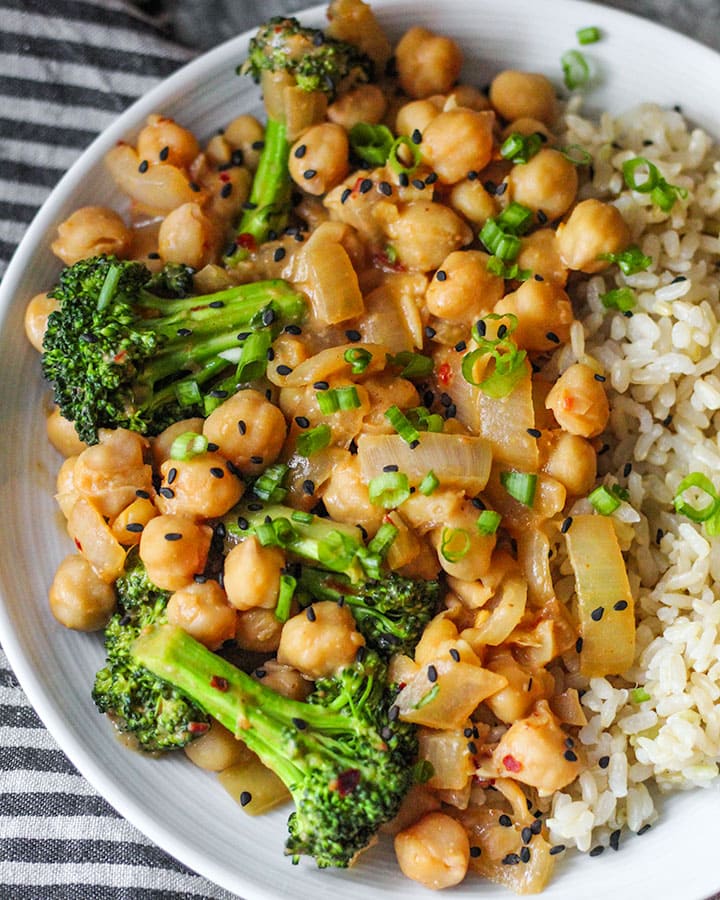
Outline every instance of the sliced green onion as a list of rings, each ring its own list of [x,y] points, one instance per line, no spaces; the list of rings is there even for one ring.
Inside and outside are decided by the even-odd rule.
[[[270,546],[280,546],[280,542],[276,531],[272,522],[262,522],[254,526],[254,532],[259,542],[263,547]]]
[[[692,521],[699,523],[707,521],[720,510],[720,499],[711,480],[700,472],[693,472],[684,478],[679,484],[675,494],[674,505],[676,512],[684,515]],[[695,505],[683,499],[684,493],[691,489],[695,489],[710,498],[710,502],[702,506]]]
[[[170,458],[174,460],[185,461],[206,453],[208,446],[208,440],[204,435],[193,432],[184,432],[173,440],[170,449]]]
[[[418,146],[414,143],[410,137],[404,135],[397,137],[391,147],[387,159],[387,163],[392,170],[397,174],[403,174],[410,176],[414,173],[421,161],[421,154]],[[410,153],[412,157],[412,165],[407,165],[401,161],[398,155],[399,148],[406,148]]]
[[[401,367],[400,377],[408,379],[426,377],[432,373],[434,366],[433,360],[428,356],[410,351],[401,351],[396,354],[387,354],[386,359],[390,365]]]
[[[652,258],[643,254],[639,247],[635,245],[632,245],[624,251],[617,253],[611,253],[601,254],[598,258],[618,265],[622,272],[627,276],[643,271],[647,270],[652,263]]]
[[[118,265],[111,265],[108,270],[98,297],[97,304],[97,311],[103,310],[114,297],[121,274],[121,267]]]
[[[600,299],[604,307],[608,309],[617,309],[623,312],[631,310],[636,306],[636,296],[634,291],[628,287],[623,287],[612,290],[600,295]]]
[[[420,437],[419,433],[402,411],[397,406],[393,405],[385,411],[384,416],[390,423],[398,434],[409,444],[414,444]]]
[[[529,208],[515,201],[511,201],[495,220],[497,224],[504,232],[508,232],[517,236],[524,234],[532,224],[533,213]]]
[[[511,313],[501,316],[497,314],[490,314],[479,321],[484,325],[487,320],[507,319],[508,323],[504,335],[493,340],[486,338],[480,331],[479,324],[473,325],[472,334],[479,347],[464,356],[461,366],[461,372],[468,383],[478,387],[488,396],[496,400],[509,395],[526,374],[525,360],[527,355],[526,350],[520,350],[510,336],[517,326],[517,317]],[[490,375],[479,382],[475,379],[474,368],[477,361],[488,353],[494,361],[494,368]]]
[[[368,544],[367,549],[372,553],[384,558],[399,533],[399,529],[395,525],[390,522],[384,522],[375,535]]]
[[[466,529],[446,527],[442,529],[440,552],[444,559],[451,563],[456,563],[463,559],[469,551],[472,543],[470,534]]]
[[[416,784],[422,784],[426,783],[434,776],[435,772],[434,766],[432,764],[429,760],[420,760],[414,764],[412,771],[413,775],[413,782]]]
[[[388,158],[394,142],[393,134],[387,126],[381,124],[375,125],[363,122],[358,122],[351,128],[349,134],[350,146],[356,155],[374,167],[384,166]]]
[[[537,485],[538,476],[533,473],[525,473],[513,471],[504,471],[500,473],[500,480],[507,493],[519,502],[531,508],[534,502]]]
[[[322,424],[298,434],[296,445],[297,453],[302,456],[309,457],[328,446],[332,437],[331,427],[326,424]]]
[[[439,485],[439,480],[433,471],[431,469],[424,477],[418,488],[419,492],[426,496],[430,496],[435,491]]]
[[[581,45],[591,44],[599,41],[601,36],[600,31],[596,26],[589,26],[579,29],[576,33],[578,41]]]
[[[621,501],[620,497],[606,486],[602,485],[593,490],[589,495],[588,499],[591,504],[598,513],[604,516],[610,515],[619,508]]]
[[[574,165],[578,166],[591,164],[593,160],[592,154],[579,144],[571,144],[563,147],[556,148],[566,159]]]
[[[396,263],[398,259],[398,254],[396,249],[392,244],[387,244],[384,251],[387,262],[392,265]]]
[[[290,615],[292,601],[298,581],[293,576],[286,574],[281,574],[278,598],[275,610],[275,618],[279,621],[284,623],[289,619]]]
[[[366,370],[372,359],[372,353],[364,348],[355,347],[346,350],[343,357],[345,362],[350,365],[352,374],[361,374]]]
[[[352,410],[361,406],[361,402],[358,395],[357,388],[353,385],[349,385],[322,391],[316,391],[316,397],[320,411],[325,415],[331,414],[343,410]]]
[[[338,530],[332,530],[318,545],[318,562],[330,568],[349,566],[358,551],[358,544],[348,535]]]
[[[413,706],[412,708],[416,710],[420,709],[432,702],[438,696],[440,689],[440,685],[436,682],[429,691],[424,694]]]
[[[431,413],[426,407],[422,406],[409,409],[406,412],[406,416],[418,431],[423,431],[441,433],[444,427],[444,421],[441,415],[436,413]]]
[[[365,574],[368,578],[377,580],[382,577],[382,557],[379,553],[370,552],[369,548],[361,547],[356,551],[356,557]]]
[[[527,281],[532,275],[531,269],[520,269],[517,263],[507,264],[503,260],[496,256],[490,256],[487,261],[486,267],[489,272],[505,279],[512,280]]]
[[[504,261],[511,262],[515,260],[520,250],[521,244],[520,239],[515,235],[503,231],[494,218],[488,218],[484,224],[479,234],[479,238],[490,254],[496,256]]]
[[[632,190],[641,193],[650,193],[652,202],[665,212],[669,212],[678,197],[686,198],[688,194],[686,189],[676,185],[669,184],[663,177],[655,165],[644,157],[635,157],[623,163],[622,170],[626,186]],[[636,175],[637,170],[646,170],[646,176],[642,181],[638,182]]]
[[[237,368],[237,377],[240,382],[254,381],[263,377],[266,371],[268,352],[272,343],[271,331],[265,330],[250,333],[243,344]]]
[[[572,49],[565,52],[561,57],[561,63],[563,71],[565,85],[569,90],[573,90],[585,87],[588,83],[590,79],[590,68],[583,54],[577,50]]]
[[[192,407],[202,403],[203,397],[199,386],[196,381],[182,381],[174,386],[174,391],[178,404],[182,407]]]
[[[370,501],[375,505],[388,509],[395,508],[409,498],[410,492],[409,480],[406,474],[399,472],[386,472],[377,476],[370,481],[368,487]]]
[[[296,522],[300,524],[310,524],[314,521],[314,516],[312,513],[300,510],[294,510],[291,516],[291,520]]]
[[[483,510],[480,514],[476,522],[476,526],[480,534],[485,535],[491,535],[496,533],[501,521],[501,514],[492,510]]]
[[[253,492],[262,500],[277,503],[282,502],[287,494],[287,489],[284,488],[282,484],[288,472],[288,465],[281,463],[276,463],[265,470],[256,480],[253,485]]]
[[[641,703],[650,700],[651,696],[644,687],[639,687],[634,689],[630,691],[632,702],[637,703]]]
[[[500,154],[503,158],[513,162],[515,164],[525,164],[541,150],[543,139],[540,134],[536,132],[529,135],[523,135],[514,131],[503,143],[500,148]]]

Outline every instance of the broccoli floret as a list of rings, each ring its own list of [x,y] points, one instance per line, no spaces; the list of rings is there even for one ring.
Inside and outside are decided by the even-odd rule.
[[[134,644],[133,652],[139,662],[187,696],[239,737],[287,785],[296,806],[288,821],[287,854],[313,856],[320,867],[345,867],[371,842],[381,825],[395,815],[413,780],[414,732],[392,712],[395,692],[385,684],[386,667],[376,655],[366,651],[354,667],[341,673],[335,681],[324,679],[310,703],[288,699],[269,689],[173,626],[147,628]]]
[[[250,43],[248,59],[237,70],[242,74],[250,74],[256,82],[261,82],[266,103],[267,122],[263,147],[252,186],[248,206],[237,227],[235,246],[226,257],[226,264],[234,265],[247,256],[247,251],[281,233],[287,224],[291,205],[291,181],[288,168],[288,160],[291,143],[288,134],[285,103],[292,103],[287,93],[271,83],[272,79],[283,73],[287,79],[283,84],[333,99],[338,90],[373,79],[373,65],[369,57],[350,44],[326,37],[321,30],[303,27],[295,18],[274,17],[261,27]]]
[[[61,273],[59,284],[49,294],[60,302],[60,308],[50,315],[43,344],[42,364],[44,373],[54,387],[55,399],[63,416],[73,422],[80,439],[95,444],[99,427],[122,427],[152,435],[178,420],[206,413],[241,382],[251,380],[242,365],[244,349],[254,331],[270,340],[284,324],[301,320],[306,310],[304,298],[279,279],[232,287],[214,294],[167,299],[157,296],[146,289],[152,274],[140,263],[119,260],[111,256],[100,256],[76,262]],[[185,288],[188,276],[179,270],[165,273],[164,287]]]
[[[208,719],[205,713],[172,687],[138,664],[131,651],[133,642],[145,627],[166,621],[166,608],[170,592],[159,589],[150,581],[142,564],[137,558],[117,581],[118,608],[105,629],[106,664],[96,675],[92,695],[99,710],[109,715],[120,730],[134,735],[139,748],[146,751],[164,751],[183,747],[191,740],[206,731]]]
[[[382,578],[353,584],[346,576],[309,567],[302,566],[297,586],[309,595],[311,601],[328,600],[344,602],[351,609],[359,630],[369,645],[384,653],[402,653],[411,655],[426,626],[438,610],[441,591],[439,580],[423,581],[404,577],[396,573],[385,574]]]

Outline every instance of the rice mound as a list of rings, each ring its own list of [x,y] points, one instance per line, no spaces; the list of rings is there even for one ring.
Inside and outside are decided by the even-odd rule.
[[[573,299],[582,324],[575,324],[570,343],[553,361],[560,370],[590,357],[600,363],[607,378],[612,413],[599,463],[606,484],[620,483],[630,494],[615,515],[638,612],[637,649],[634,665],[624,679],[580,679],[571,653],[554,674],[566,684],[584,691],[582,702],[588,721],[579,734],[590,765],[574,785],[554,796],[547,822],[552,840],[586,851],[599,846],[617,846],[620,830],[640,831],[657,819],[657,794],[674,789],[709,786],[717,776],[720,751],[720,579],[720,539],[707,539],[701,526],[674,512],[673,499],[681,479],[698,470],[720,485],[720,271],[720,151],[708,134],[687,124],[680,112],[646,104],[617,118],[605,113],[597,123],[579,115],[579,101],[571,101],[566,111],[564,145],[579,145],[593,155],[591,177],[579,196],[611,201],[623,212],[635,242],[652,261],[649,270],[625,277],[616,266],[577,285]],[[687,199],[678,198],[669,214],[652,205],[649,195],[626,189],[621,170],[623,162],[639,155],[654,163],[668,183],[687,189]],[[559,599],[569,601],[575,586],[562,541],[557,538],[553,562]],[[625,284],[636,291],[637,303],[631,314],[605,309],[599,296]],[[587,500],[579,501],[571,512],[592,512]]]

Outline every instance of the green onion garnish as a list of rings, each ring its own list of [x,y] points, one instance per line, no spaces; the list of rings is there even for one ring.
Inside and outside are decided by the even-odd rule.
[[[428,692],[427,692],[413,705],[412,709],[418,710],[429,704],[438,696],[440,689],[440,685],[436,682]]]
[[[387,509],[396,508],[410,496],[409,480],[406,474],[399,472],[386,472],[377,476],[370,481],[368,487],[370,502]]]
[[[480,534],[485,535],[491,535],[496,533],[501,521],[501,514],[492,510],[483,510],[480,514],[476,522],[476,526]]]
[[[316,391],[316,397],[320,411],[325,415],[329,415],[342,410],[352,410],[361,406],[361,402],[358,395],[357,388],[353,385],[349,385],[322,391]]]
[[[623,163],[622,170],[626,186],[632,190],[641,193],[649,193],[653,203],[666,212],[670,211],[678,197],[686,198],[689,193],[686,189],[676,185],[669,184],[663,177],[655,165],[644,157],[635,157]],[[636,176],[638,172],[646,174],[639,182]]]
[[[392,265],[396,263],[398,259],[398,254],[396,249],[392,244],[387,244],[384,251],[387,262]]]
[[[300,510],[294,510],[291,516],[291,520],[296,522],[300,524],[310,524],[313,522],[314,516],[312,513]]]
[[[237,368],[237,377],[240,382],[254,381],[263,377],[266,371],[268,352],[272,343],[272,337],[268,329],[250,333],[242,345],[241,353]]]
[[[170,459],[181,461],[186,461],[195,457],[203,454],[207,451],[208,441],[204,435],[193,432],[184,432],[173,440],[170,450]]]
[[[384,416],[390,423],[398,434],[409,444],[413,444],[419,440],[419,433],[410,421],[400,409],[395,404],[385,411]]]
[[[517,236],[524,234],[532,224],[533,213],[529,208],[515,201],[511,201],[505,209],[497,216],[495,220],[497,224],[504,232],[508,232]]]
[[[280,542],[273,522],[262,522],[254,526],[254,532],[259,542],[263,547],[270,546],[280,546]]]
[[[641,703],[647,701],[651,699],[651,695],[642,687],[638,687],[630,691],[632,701],[635,703]]]
[[[578,41],[581,45],[591,44],[599,41],[601,36],[600,31],[596,26],[590,26],[579,29],[576,33]]]
[[[652,263],[652,258],[643,254],[639,247],[632,245],[625,250],[619,253],[611,253],[601,254],[598,258],[618,265],[622,272],[627,276],[635,274],[641,271],[646,271]]]
[[[679,484],[675,494],[674,505],[676,512],[684,515],[692,521],[699,523],[708,521],[715,513],[720,512],[720,499],[711,480],[700,472],[693,472],[684,478]],[[683,499],[684,493],[691,489],[695,489],[709,498],[709,502],[704,505],[695,505]]]
[[[358,550],[358,545],[350,536],[338,530],[333,530],[317,545],[318,560],[321,564],[333,569],[350,565]]]
[[[281,463],[276,463],[265,470],[256,480],[253,485],[252,489],[256,496],[265,501],[276,503],[282,502],[287,494],[287,489],[284,488],[282,484],[288,471],[288,465]]]
[[[466,529],[446,527],[442,531],[440,552],[444,559],[451,563],[457,563],[466,556],[470,549],[471,545],[471,538],[470,534]]]
[[[387,160],[389,167],[397,174],[403,174],[410,176],[414,173],[421,161],[421,154],[419,149],[409,136],[400,136],[395,140],[390,149]],[[401,147],[410,152],[412,159],[412,164],[407,165],[400,160],[398,153]]]
[[[414,784],[422,784],[426,783],[434,776],[435,772],[434,766],[432,764],[429,760],[420,760],[412,767],[413,779]],[[438,687],[437,683],[434,687]]]
[[[490,254],[496,256],[504,261],[511,262],[515,260],[520,250],[521,244],[520,239],[515,235],[505,231],[499,226],[496,219],[488,217],[479,234],[479,238]]]
[[[636,298],[635,293],[630,287],[623,287],[612,290],[600,295],[600,299],[604,307],[608,309],[616,309],[625,312],[633,309],[636,303]]]
[[[433,471],[431,469],[424,477],[418,488],[419,492],[426,496],[430,495],[436,490],[439,485],[439,480]]]
[[[509,495],[521,503],[531,508],[534,502],[537,485],[538,476],[533,473],[525,473],[513,471],[504,471],[500,473],[500,479],[501,483]]]
[[[309,457],[328,446],[332,437],[331,427],[326,424],[321,424],[311,429],[305,431],[298,435],[296,445],[297,453],[302,456]]]
[[[297,584],[297,580],[293,576],[286,574],[281,574],[278,598],[275,610],[275,618],[282,623],[286,622],[290,616],[291,606]]]
[[[203,398],[198,383],[194,381],[181,381],[174,386],[174,391],[178,404],[182,407],[192,407],[202,403]]]
[[[432,373],[434,366],[433,360],[431,358],[421,354],[410,351],[401,351],[396,354],[386,354],[386,360],[391,365],[401,367],[400,377],[409,379],[427,377]]]
[[[372,353],[364,348],[353,347],[346,350],[343,357],[345,362],[350,365],[352,374],[361,374],[366,370],[372,359]]]
[[[577,166],[585,165],[589,165],[593,160],[592,154],[588,151],[578,144],[572,144],[562,147],[555,147],[568,161]]]
[[[496,256],[490,256],[487,261],[486,267],[489,272],[505,279],[512,280],[527,281],[532,275],[531,269],[520,269],[519,265],[515,262],[510,264],[503,262],[503,260]]]
[[[573,90],[585,87],[588,83],[590,79],[590,68],[583,54],[577,50],[572,49],[565,52],[561,58],[561,63],[563,71],[565,85],[569,90]]]
[[[399,532],[398,528],[390,522],[384,522],[378,530],[374,537],[368,542],[367,548],[372,554],[376,554],[384,558]]]
[[[351,128],[349,134],[350,146],[354,153],[363,160],[375,167],[383,166],[387,161],[394,143],[394,138],[390,129],[383,125],[375,125],[363,122],[358,122]]]
[[[437,413],[432,413],[424,406],[408,409],[405,414],[415,428],[419,431],[425,431],[439,433],[443,431],[444,423],[442,416]]]
[[[517,317],[512,314],[501,316],[497,314],[489,314],[481,320],[483,326],[486,321],[503,319],[509,321],[503,337],[491,340],[481,334],[477,324],[473,327],[472,334],[479,347],[464,356],[461,366],[461,372],[468,383],[478,387],[489,397],[499,399],[509,395],[526,373],[525,359],[527,355],[525,350],[520,350],[510,336],[517,326]],[[477,361],[489,353],[494,363],[494,370],[480,382],[476,381],[474,375],[474,368]]]
[[[523,135],[514,131],[503,143],[500,148],[500,155],[504,158],[516,164],[525,164],[534,156],[538,153],[541,148],[543,143],[543,139],[540,134],[536,132],[529,135]]]
[[[620,506],[622,499],[617,492],[603,485],[601,485],[593,490],[588,496],[588,500],[598,513],[605,516],[611,515]]]

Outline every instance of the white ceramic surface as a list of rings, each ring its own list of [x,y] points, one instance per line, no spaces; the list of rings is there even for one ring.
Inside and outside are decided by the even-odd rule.
[[[426,891],[398,874],[388,842],[375,849],[351,872],[319,871],[308,862],[294,868],[283,855],[286,810],[257,819],[248,819],[213,780],[178,756],[157,761],[123,750],[107,721],[96,713],[89,693],[93,675],[102,660],[101,638],[68,632],[55,623],[46,608],[46,590],[58,561],[72,549],[51,496],[60,459],[46,444],[42,411],[47,401],[37,357],[23,337],[22,318],[26,300],[52,283],[59,267],[48,248],[55,226],[79,205],[115,201],[102,165],[103,154],[119,139],[133,135],[148,113],[162,110],[206,137],[240,112],[259,109],[257,89],[234,75],[235,65],[245,57],[248,36],[241,36],[188,65],[128,110],[93,145],[62,180],[29,229],[0,288],[0,507],[4,519],[0,550],[0,639],[28,697],[72,761],[114,806],[158,844],[197,871],[249,900],[313,897],[318,900],[421,897]],[[576,44],[575,33],[580,26],[599,25],[603,41],[584,49],[596,67],[600,85],[588,96],[589,107],[621,111],[643,100],[682,106],[685,113],[720,137],[720,108],[715,99],[720,77],[720,55],[644,20],[576,0],[380,0],[375,6],[393,37],[417,22],[457,38],[466,52],[465,81],[482,86],[503,66],[542,71],[560,83],[560,55]],[[625,838],[619,854],[609,850],[596,860],[575,855],[563,861],[545,896],[550,900],[570,898],[700,900],[720,888],[717,842],[717,791],[685,793],[664,803],[662,820],[643,838]],[[506,891],[470,878],[453,896],[508,897]],[[307,24],[322,24],[322,11],[317,8],[301,16]]]

